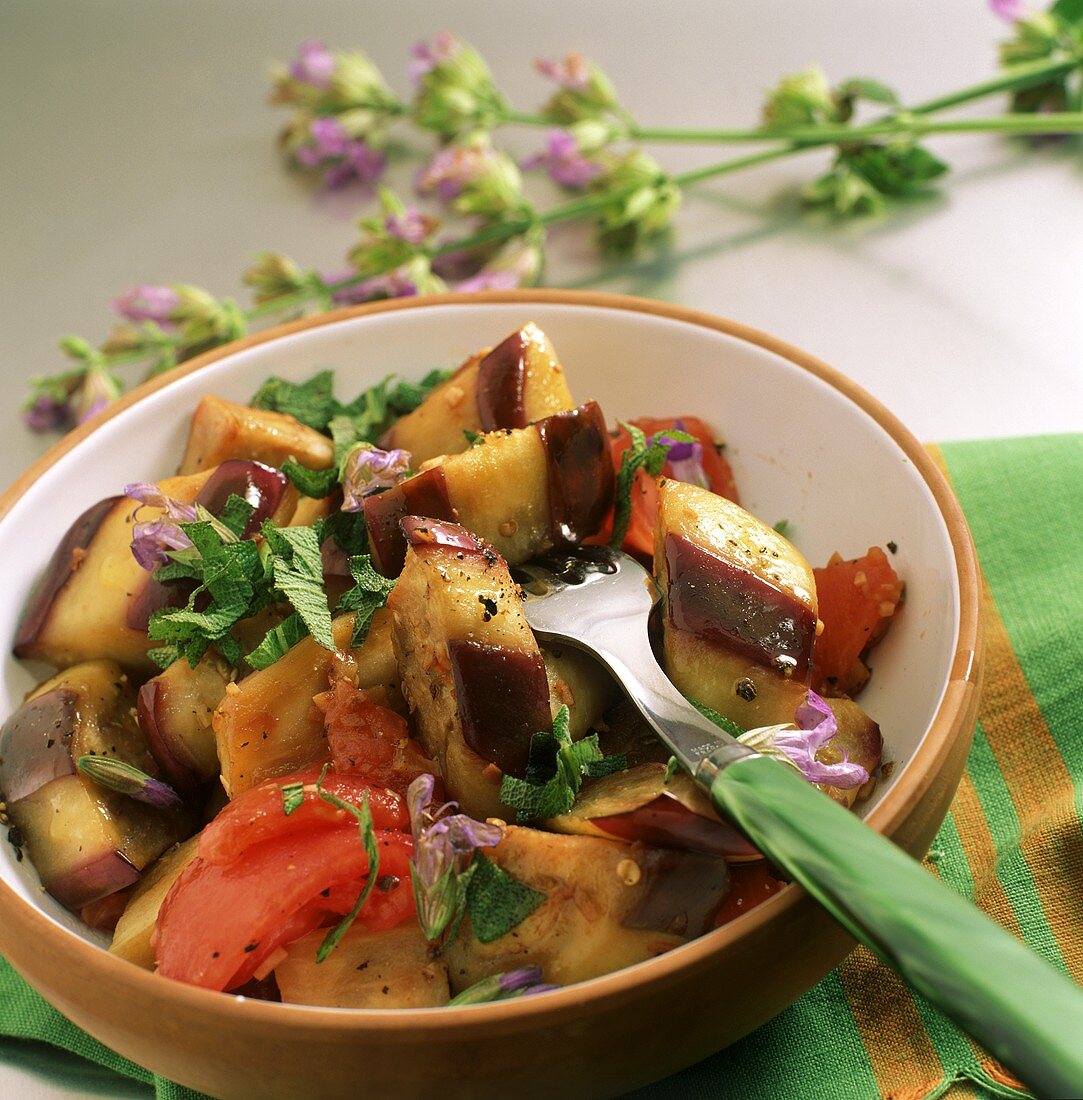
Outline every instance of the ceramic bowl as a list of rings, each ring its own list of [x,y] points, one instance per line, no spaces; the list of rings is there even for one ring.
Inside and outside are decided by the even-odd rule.
[[[0,636],[11,639],[30,587],[73,517],[128,482],[168,475],[180,458],[190,413],[207,392],[244,402],[270,373],[299,381],[321,366],[336,369],[340,395],[350,396],[391,372],[415,379],[433,366],[451,365],[530,319],[551,335],[577,399],[597,398],[610,418],[691,413],[705,418],[726,441],[744,504],[769,523],[788,518],[797,544],[814,563],[837,550],[850,557],[891,541],[908,588],[906,605],[875,658],[875,673],[861,703],[881,724],[892,771],[863,810],[868,824],[916,855],[923,853],[943,819],[960,776],[975,721],[980,647],[979,590],[972,544],[957,503],[925,450],[895,418],[859,387],[814,358],[762,333],[712,316],[646,300],[558,291],[522,291],[390,301],[289,324],[213,352],[144,385],[54,447],[0,501],[0,555],[6,574],[0,593]],[[92,1035],[137,1062],[186,1085],[223,1097],[396,1096],[563,1095],[610,1096],[668,1075],[722,1048],[771,1018],[830,971],[852,947],[852,940],[798,888],[790,887],[730,924],[649,962],[541,997],[455,1010],[335,1010],[245,1000],[166,981],[104,952],[103,941],[43,893],[28,862],[17,865],[7,844],[0,846],[0,951],[57,1008]],[[9,714],[39,673],[7,657],[0,685],[0,713]]]

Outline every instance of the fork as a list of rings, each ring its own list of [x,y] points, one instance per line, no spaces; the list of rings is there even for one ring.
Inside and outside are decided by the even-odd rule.
[[[778,869],[798,883],[853,935],[1016,1074],[1039,1096],[1083,1097],[1083,990],[922,868],[920,864],[790,769],[752,751],[703,715],[671,684],[656,659],[648,636],[648,619],[660,596],[650,574],[629,555],[599,547],[584,547],[519,566],[512,571],[522,590],[527,621],[540,640],[562,642],[593,654],[615,677],[635,707],[680,764],[708,794],[717,812],[739,829]]]

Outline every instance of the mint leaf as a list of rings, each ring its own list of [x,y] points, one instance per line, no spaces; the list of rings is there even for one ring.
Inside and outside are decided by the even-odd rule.
[[[773,529],[784,538],[789,539],[792,525],[788,519],[782,519],[773,525]]]
[[[309,631],[300,614],[294,611],[282,623],[268,631],[258,646],[245,656],[245,661],[254,671],[266,668],[282,657],[295,645],[309,635]]]
[[[333,491],[338,482],[338,465],[323,470],[313,470],[304,466],[291,456],[284,461],[281,467],[282,472],[298,490],[304,496],[316,499],[323,499]]]
[[[268,378],[249,402],[253,407],[291,415],[300,422],[318,431],[324,432],[331,418],[335,414],[336,404],[333,394],[334,373],[324,369],[305,382],[298,384],[276,377]]]
[[[238,539],[242,538],[255,509],[254,505],[236,494],[231,494],[217,516],[218,522],[234,535]]]
[[[369,803],[369,793],[365,791],[360,809],[323,789],[322,784],[329,766],[325,764],[315,787],[320,798],[339,809],[350,813],[358,822],[360,837],[368,857],[368,871],[365,883],[352,908],[342,921],[327,933],[317,952],[316,961],[321,964],[331,953],[352,925],[372,890],[378,878],[380,861],[373,820]]]
[[[292,605],[314,639],[326,649],[334,651],[335,645],[332,633],[331,616],[323,586],[323,565],[317,533],[313,527],[276,527],[266,520],[260,529],[273,555],[272,566],[274,585]]]
[[[703,715],[727,733],[736,738],[742,736],[746,731],[736,723],[704,704],[689,696],[685,696],[689,702]]]
[[[481,943],[491,943],[508,933],[546,901],[546,895],[533,889],[518,881],[478,851],[471,867],[472,872],[466,892],[466,902],[474,934]]]
[[[667,429],[655,435],[649,442],[644,432],[634,425],[621,422],[621,426],[629,433],[631,445],[622,455],[620,468],[617,473],[613,524],[610,546],[619,549],[626,536],[631,516],[633,488],[637,471],[642,467],[651,477],[657,477],[663,469],[670,449],[676,442],[696,442],[696,438],[688,433],[677,429]]]
[[[351,648],[356,648],[364,643],[376,612],[386,605],[389,596],[395,585],[395,581],[384,577],[372,567],[370,554],[361,554],[349,558],[349,568],[355,584],[343,594],[336,608],[336,613],[352,611],[356,613],[353,634],[351,640]]]
[[[516,821],[545,820],[569,812],[581,787],[583,777],[606,776],[627,767],[625,756],[605,756],[601,751],[597,734],[588,735],[577,742],[571,741],[569,710],[563,705],[553,720],[552,732],[537,732],[532,739],[526,778],[504,775],[499,798],[503,804],[516,811]]]
[[[289,816],[304,803],[304,785],[300,782],[295,782],[284,785],[281,789],[283,797],[283,807],[285,816]]]
[[[317,535],[321,544],[327,537],[331,537],[337,546],[348,555],[358,555],[367,553],[369,548],[367,526],[363,512],[346,512],[339,510],[315,524]]]

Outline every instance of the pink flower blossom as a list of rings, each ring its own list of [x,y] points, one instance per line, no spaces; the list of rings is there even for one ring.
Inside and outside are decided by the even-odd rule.
[[[42,393],[22,413],[23,421],[30,430],[36,433],[44,433],[69,427],[73,418],[68,401],[59,399],[55,396]]]
[[[380,490],[390,488],[402,481],[409,475],[410,453],[402,449],[382,450],[366,443],[361,443],[354,446],[344,458],[341,477],[344,499],[342,510],[348,512],[362,511],[366,497]]]
[[[316,40],[306,40],[299,45],[296,59],[290,66],[290,75],[296,80],[316,88],[325,89],[329,87],[335,68],[335,62],[333,56],[324,44]]]
[[[441,201],[450,202],[459,196],[465,187],[479,179],[484,175],[489,162],[495,155],[492,149],[476,145],[451,145],[439,151],[430,162],[417,176],[416,185],[422,193],[436,192]]]
[[[548,132],[546,150],[524,161],[522,166],[526,171],[544,166],[554,183],[572,189],[581,189],[603,171],[602,166],[590,160],[581,153],[575,137],[566,130],[554,129]]]
[[[111,302],[112,309],[134,323],[149,321],[159,324],[167,324],[180,301],[178,293],[170,286],[139,285],[126,291]]]
[[[578,52],[569,52],[562,61],[547,59],[537,59],[534,64],[536,71],[541,75],[552,80],[563,88],[581,93],[587,89],[590,78],[590,69],[588,59]]]
[[[422,244],[433,228],[433,219],[424,214],[415,207],[409,207],[401,213],[389,214],[385,220],[385,226],[389,236],[413,245]]]
[[[1015,23],[1027,17],[1030,13],[1030,9],[1025,0],[990,0],[989,5],[993,13],[1006,22]]]
[[[702,464],[703,449],[699,441],[691,442],[678,440],[671,442],[666,460],[674,480],[697,485],[704,488],[711,488]],[[683,422],[679,419],[674,422],[674,430],[687,431]],[[671,441],[664,431],[655,435],[654,440]]]
[[[124,486],[124,495],[144,505],[160,509],[165,513],[150,521],[137,521],[134,525],[131,546],[133,555],[140,566],[148,572],[169,561],[168,551],[186,549],[193,544],[181,529],[180,524],[194,522],[198,516],[194,504],[177,501],[165,495],[159,487],[153,483],[139,482]]]
[[[483,269],[473,276],[460,282],[455,289],[462,292],[469,292],[489,290],[508,290],[518,288],[522,283],[522,277],[512,269]]]
[[[438,65],[452,59],[458,47],[457,38],[448,32],[440,32],[434,38],[431,45],[425,41],[419,41],[411,47],[411,60],[408,66],[408,77],[415,86],[419,85],[424,76]]]
[[[418,292],[417,284],[404,273],[398,270],[372,277],[333,292],[332,299],[336,305],[352,305],[380,299],[415,296]],[[356,276],[356,272],[351,270],[322,276],[327,284],[333,284]]]

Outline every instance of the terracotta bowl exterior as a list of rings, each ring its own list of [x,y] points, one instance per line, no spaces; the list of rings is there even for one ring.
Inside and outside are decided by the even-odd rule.
[[[221,995],[161,979],[112,956],[49,917],[5,883],[0,883],[0,952],[53,1005],[97,1039],[157,1073],[218,1097],[326,1097],[439,1095],[450,1098],[492,1095],[588,1097],[615,1095],[668,1075],[726,1046],[774,1016],[839,964],[854,943],[801,889],[791,886],[739,919],[659,959],[542,997],[455,1010],[345,1011],[266,1003]],[[251,348],[350,318],[406,310],[516,303],[527,320],[533,307],[627,311],[732,337],[785,359],[858,406],[898,446],[923,480],[950,537],[958,592],[957,632],[943,695],[924,736],[865,820],[914,855],[923,855],[944,818],[963,769],[978,710],[981,642],[978,576],[972,544],[958,502],[923,448],[897,420],[863,390],[813,357],[752,329],[705,314],[647,300],[560,291],[519,291],[400,300],[374,304],[285,325],[202,356],[138,388],[112,408],[58,443],[0,499],[0,527],[14,506],[56,462],[120,412],[179,379]]]

